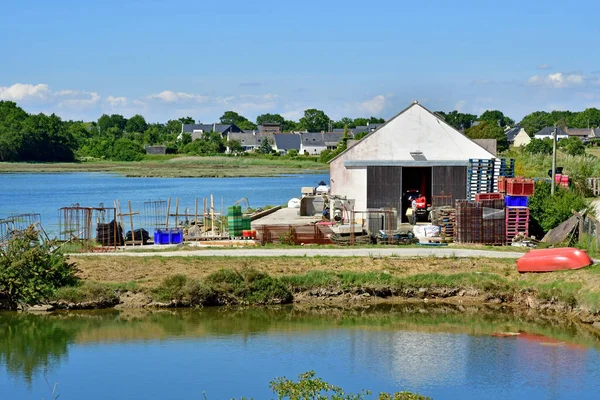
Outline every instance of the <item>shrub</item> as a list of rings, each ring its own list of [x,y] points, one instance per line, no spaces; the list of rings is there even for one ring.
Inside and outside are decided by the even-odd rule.
[[[53,251],[54,242],[39,242],[38,231],[31,227],[24,231],[16,232],[4,247],[0,247],[0,294],[4,295],[14,304],[32,304],[49,299],[57,288],[75,283],[76,267],[74,263],[69,263],[64,255]]]
[[[531,197],[529,202],[530,214],[530,218],[539,224],[544,233],[555,227],[573,215],[571,210],[579,211],[585,207],[585,202],[583,196],[571,190],[555,187],[555,196],[551,196],[551,183],[544,181],[536,183],[534,196]]]
[[[295,149],[290,149],[287,153],[288,156],[292,158],[297,157],[298,155],[298,151]]]
[[[227,269],[223,269],[208,276],[205,283],[214,290],[219,298],[221,303],[265,304],[289,303],[292,299],[292,295],[282,281],[251,268],[244,268],[238,271]]]
[[[145,152],[143,146],[136,142],[129,139],[122,138],[118,139],[114,142],[111,154],[111,159],[118,161],[139,161],[144,158]]]
[[[169,302],[173,300],[178,301],[183,300],[184,294],[184,289],[188,283],[188,278],[184,275],[179,274],[171,276],[165,278],[162,282],[154,291],[155,296],[156,300],[165,302]]]
[[[553,148],[553,144],[551,139],[538,139],[532,138],[530,142],[525,146],[523,150],[528,153],[533,154],[548,154],[546,155],[552,154]]]

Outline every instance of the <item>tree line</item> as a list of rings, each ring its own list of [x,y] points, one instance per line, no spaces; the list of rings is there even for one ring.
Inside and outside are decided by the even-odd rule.
[[[238,143],[228,144],[217,132],[204,132],[200,140],[192,141],[190,135],[184,135],[182,140],[178,140],[183,124],[192,124],[196,122],[192,117],[186,117],[170,120],[165,123],[148,123],[141,114],[126,118],[120,114],[103,115],[96,121],[63,121],[58,115],[29,114],[12,101],[0,101],[0,161],[57,162],[70,162],[79,159],[92,158],[125,161],[141,160],[145,155],[144,145],[165,145],[168,153],[178,153],[196,155],[211,155],[224,153],[227,146],[242,151]],[[331,128],[350,129],[371,124],[384,123],[384,119],[376,117],[344,118],[333,120],[322,110],[308,108],[298,121],[286,120],[281,114],[260,114],[254,122],[234,111],[225,111],[218,122],[222,124],[234,124],[244,130],[257,129],[258,125],[269,123],[279,123],[282,131],[305,131],[314,132],[327,131]],[[508,147],[504,130],[505,126],[513,126],[516,122],[498,110],[487,110],[481,116],[455,111],[449,112],[435,112],[454,128],[464,131],[471,138],[498,138],[498,148],[501,152]],[[548,112],[538,111],[529,114],[519,123],[531,136],[545,126],[593,127],[600,126],[600,110],[591,108],[581,112],[561,111]],[[270,150],[265,146],[264,152]]]

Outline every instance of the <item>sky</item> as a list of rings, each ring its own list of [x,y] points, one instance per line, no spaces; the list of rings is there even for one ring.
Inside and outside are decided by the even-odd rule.
[[[541,110],[600,108],[600,1],[506,0],[501,2],[475,1],[378,1],[289,1],[99,0],[22,0],[2,2],[0,23],[0,100],[14,101],[30,113],[56,113],[64,119],[95,120],[103,114],[142,115],[151,123],[188,116],[204,123],[216,122],[225,110],[233,110],[252,120],[262,113],[279,113],[289,119],[298,120],[307,108],[323,109],[330,118],[372,116],[390,118],[416,100],[433,111],[457,111],[479,114],[488,109],[498,109],[517,121],[530,112]]]

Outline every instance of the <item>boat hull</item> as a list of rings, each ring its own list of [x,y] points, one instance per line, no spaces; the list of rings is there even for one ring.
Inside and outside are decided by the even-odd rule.
[[[553,249],[548,249],[532,250],[517,260],[517,268],[519,272],[549,272],[561,270],[570,270],[579,269],[590,265],[594,262],[584,250],[573,248],[557,248]]]
[[[593,264],[594,261],[588,255],[586,251],[570,247],[563,247],[565,248],[532,250],[517,260],[517,270],[520,272],[548,272],[582,268]]]

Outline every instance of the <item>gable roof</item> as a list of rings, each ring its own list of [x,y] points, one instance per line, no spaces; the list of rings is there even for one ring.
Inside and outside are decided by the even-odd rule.
[[[336,146],[339,142],[344,136],[344,133],[328,133],[324,134],[324,142],[326,146]]]
[[[273,134],[274,141],[276,146],[278,150],[283,150],[287,151],[293,149],[300,151],[300,145],[301,139],[299,134]]]
[[[325,147],[325,145],[324,134],[320,132],[305,132],[307,133],[302,133],[300,134],[301,138],[301,142],[303,146]]]
[[[469,158],[478,159],[491,159],[495,156],[467,137],[426,108],[415,101],[408,107],[367,135],[332,159],[330,164],[340,158],[356,157],[357,163],[378,162],[415,162],[415,152],[420,151],[419,158],[424,158],[426,163],[437,162],[467,162]],[[367,156],[372,158],[375,153],[377,160],[364,160]]]
[[[593,130],[590,128],[568,128],[566,133],[570,136],[574,136],[587,138],[592,136]]]
[[[547,126],[542,129],[535,134],[537,136],[545,136],[552,137],[555,128],[552,126]],[[556,128],[557,136],[568,136],[566,132],[562,129],[558,127]]]
[[[507,141],[511,142],[515,142],[514,141],[516,137],[523,129],[523,128],[519,126],[516,126],[506,131]]]
[[[228,141],[235,140],[240,142],[242,146],[254,146],[259,147],[263,140],[268,138],[273,135],[257,133],[239,132],[232,132],[228,134]]]
[[[241,131],[241,129],[234,124],[182,124],[182,132],[187,133],[192,133],[195,131],[201,130],[204,132],[210,132],[214,131],[222,134],[229,129],[232,130],[237,130]]]

